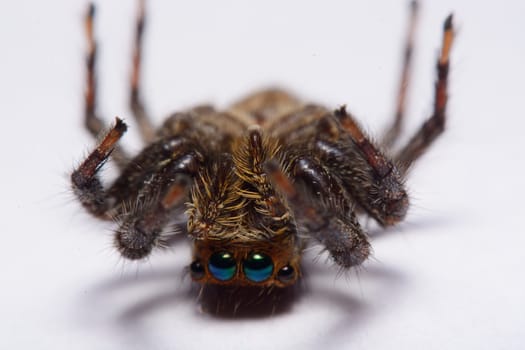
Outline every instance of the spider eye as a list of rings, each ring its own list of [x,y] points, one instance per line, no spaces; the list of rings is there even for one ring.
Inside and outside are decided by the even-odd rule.
[[[200,261],[196,260],[190,264],[190,269],[191,275],[193,279],[198,280],[204,277],[205,271],[204,267]]]
[[[243,263],[243,270],[245,275],[248,280],[255,282],[261,282],[268,279],[272,275],[273,269],[273,264],[272,260],[268,255],[261,253],[251,253],[248,257]]]
[[[235,274],[236,270],[236,262],[232,254],[228,252],[219,252],[212,254],[209,260],[208,267],[209,270],[214,277],[219,280],[224,281],[230,280]]]
[[[289,265],[286,265],[279,270],[277,274],[277,278],[283,283],[289,283],[294,279],[295,275],[295,271],[293,267]]]

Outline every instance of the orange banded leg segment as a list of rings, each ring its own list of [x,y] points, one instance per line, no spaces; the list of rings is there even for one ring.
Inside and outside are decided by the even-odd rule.
[[[412,68],[412,62],[414,47],[414,40],[417,24],[419,17],[419,2],[414,0],[410,5],[410,15],[403,56],[403,63],[399,85],[396,104],[396,108],[394,116],[394,121],[385,134],[381,143],[383,147],[388,148],[392,147],[397,140],[403,129],[405,110],[407,95]]]
[[[95,6],[90,3],[85,19],[85,30],[87,42],[86,73],[86,78],[85,107],[85,126],[93,136],[97,137],[104,127],[102,120],[97,117],[95,113],[96,86],[95,77],[95,71],[97,48],[97,43],[95,42],[93,24],[95,13]]]
[[[71,175],[71,179],[74,192],[84,207],[91,213],[96,216],[103,217],[110,208],[108,201],[108,196],[104,188],[97,175],[100,169],[114,150],[118,141],[126,131],[127,127],[122,120],[116,117],[116,122],[100,143]]]
[[[84,122],[85,126],[94,138],[98,138],[102,132],[106,128],[102,119],[96,113],[97,92],[96,83],[96,70],[97,44],[94,35],[94,19],[96,10],[94,4],[89,4],[87,12],[84,21],[87,44],[86,71],[86,82],[85,101]],[[128,158],[123,150],[116,144],[112,152],[112,157],[116,162],[119,167],[123,168],[127,162]]]
[[[155,135],[154,127],[146,111],[140,96],[140,76],[142,57],[143,36],[145,23],[145,0],[140,0],[136,24],[132,64],[130,96],[130,107],[133,113],[134,117],[138,124],[142,139],[147,143],[153,142]]]
[[[435,93],[433,114],[422,126],[399,153],[396,159],[405,172],[410,167],[412,163],[422,155],[439,135],[444,131],[446,119],[446,110],[448,99],[448,86],[449,62],[450,52],[454,38],[454,33],[452,19],[452,15],[449,15],[444,22],[442,46],[439,58],[437,64],[437,80],[435,84]]]

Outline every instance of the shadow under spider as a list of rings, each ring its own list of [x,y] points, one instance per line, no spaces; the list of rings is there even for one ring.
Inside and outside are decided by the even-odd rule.
[[[303,268],[305,275],[296,286],[285,288],[229,287],[217,285],[209,285],[201,286],[193,282],[171,268],[160,269],[145,272],[138,275],[127,275],[107,281],[95,288],[95,293],[92,297],[104,299],[111,298],[110,294],[124,292],[128,289],[145,284],[153,283],[163,285],[166,280],[174,280],[174,286],[184,284],[189,288],[176,287],[170,288],[158,288],[163,292],[152,295],[148,298],[130,303],[118,314],[117,322],[128,323],[139,322],[144,317],[158,310],[180,303],[192,303],[200,307],[205,314],[215,318],[228,320],[251,319],[261,319],[277,316],[292,311],[294,305],[299,302],[305,297],[312,297],[325,303],[336,303],[338,308],[346,310],[353,319],[362,314],[365,307],[363,298],[356,299],[349,288],[348,294],[336,289],[334,285],[335,279],[345,278],[345,274],[336,278],[333,273],[326,273],[332,267],[304,259]],[[361,279],[379,280],[381,284],[387,284],[391,286],[385,289],[392,291],[404,279],[397,272],[382,266],[374,266],[363,269],[357,274],[357,279],[348,283],[361,283]]]
[[[224,322],[247,321],[258,322],[271,318],[275,319],[296,311],[304,314],[304,322],[319,323],[315,316],[316,310],[328,309],[334,311],[334,315],[322,326],[329,337],[318,338],[315,333],[303,335],[314,343],[319,342],[319,347],[324,347],[330,341],[337,342],[364,327],[380,308],[369,307],[377,301],[387,298],[394,304],[406,280],[404,276],[394,269],[380,264],[365,267],[359,271],[336,276],[333,272],[333,264],[313,261],[316,253],[308,252],[302,264],[305,275],[295,287],[283,289],[263,290],[259,288],[219,288],[213,285],[208,285],[204,288],[190,281],[189,275],[171,267],[156,269],[112,278],[94,287],[90,302],[82,301],[84,315],[94,311],[95,318],[92,322],[105,325],[112,324],[120,331],[116,333],[116,341],[137,344],[144,344],[140,348],[151,348],[158,345],[157,335],[149,329],[148,324],[155,313],[168,310],[174,317],[178,317],[176,311],[187,312],[181,305],[192,305],[193,312],[197,317],[199,306],[204,312],[200,317]],[[137,298],[132,291],[136,289],[142,290],[147,286],[150,293]],[[103,310],[85,309],[86,305],[98,305],[102,306]],[[365,295],[359,285],[364,282],[367,286]],[[342,284],[334,282],[341,279],[346,282]],[[120,302],[116,304],[110,302],[116,299]],[[298,323],[297,327],[304,327]]]

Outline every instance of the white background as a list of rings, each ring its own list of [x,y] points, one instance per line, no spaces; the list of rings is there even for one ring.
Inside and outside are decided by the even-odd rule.
[[[459,34],[452,55],[448,130],[414,170],[408,182],[413,205],[405,223],[380,235],[374,225],[367,226],[377,237],[373,238],[374,256],[359,272],[338,275],[338,269],[314,251],[305,258],[306,286],[289,305],[288,311],[227,319],[202,311],[183,269],[189,262],[189,250],[184,242],[138,265],[123,261],[111,246],[111,223],[100,223],[85,214],[69,191],[67,175],[95,143],[81,127],[84,70],[83,1],[50,0],[0,2],[0,95],[2,119],[0,190],[2,225],[0,243],[0,349],[319,349],[522,349],[525,345],[525,283],[523,278],[525,234],[522,223],[525,193],[523,186],[525,47],[524,1],[426,1],[422,6],[408,114],[408,130],[413,131],[431,112],[435,60],[441,36],[442,19],[453,10]],[[392,114],[401,58],[401,46],[407,15],[407,1],[258,1],[208,1],[182,2],[153,0],[149,3],[144,66],[145,99],[157,123],[170,112],[206,101],[223,107],[250,90],[270,85],[285,86],[305,98],[334,107],[346,103],[372,134],[382,130]],[[122,143],[133,153],[142,148],[126,103],[134,9],[134,1],[99,1],[96,31],[100,42],[99,79],[100,112],[108,121],[118,114],[132,124]]]

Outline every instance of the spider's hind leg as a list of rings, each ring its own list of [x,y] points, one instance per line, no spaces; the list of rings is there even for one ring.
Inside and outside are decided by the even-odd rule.
[[[395,113],[394,116],[394,121],[383,137],[381,144],[384,148],[389,148],[393,146],[401,134],[403,127],[407,94],[412,67],[412,62],[414,43],[414,39],[416,31],[416,26],[418,21],[419,7],[418,1],[413,0],[410,5],[410,14],[403,56],[403,62],[398,90]]]
[[[444,130],[446,119],[446,108],[448,100],[448,90],[449,56],[454,37],[454,32],[452,22],[452,15],[449,15],[445,21],[443,29],[443,37],[441,50],[437,65],[437,79],[435,86],[434,107],[432,116],[428,119],[410,140],[404,148],[397,154],[396,159],[405,172],[409,168],[411,164],[425,152],[433,142]]]
[[[86,59],[86,87],[84,105],[85,103],[84,116],[84,124],[86,128],[94,138],[98,138],[106,127],[102,119],[97,115],[96,110],[97,93],[96,84],[96,72],[97,44],[94,37],[94,28],[95,6],[91,3],[88,8],[85,18],[85,30],[88,47]],[[121,169],[127,164],[129,158],[119,145],[114,145],[111,154],[112,158]]]
[[[134,43],[130,89],[130,107],[134,116],[134,117],[138,124],[142,139],[147,143],[152,142],[155,138],[155,129],[141,99],[140,92],[140,76],[142,57],[143,36],[145,23],[145,5],[144,0],[140,0],[136,24]]]

